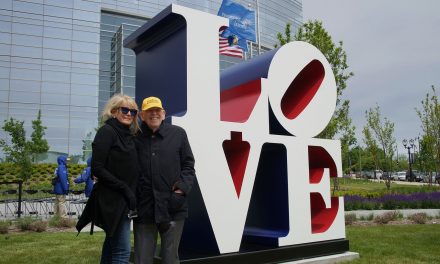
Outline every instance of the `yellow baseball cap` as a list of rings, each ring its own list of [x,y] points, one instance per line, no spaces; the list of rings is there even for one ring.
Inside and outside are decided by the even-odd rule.
[[[156,97],[148,97],[143,100],[142,107],[142,111],[145,111],[151,108],[158,108],[163,109],[162,104],[160,99]]]

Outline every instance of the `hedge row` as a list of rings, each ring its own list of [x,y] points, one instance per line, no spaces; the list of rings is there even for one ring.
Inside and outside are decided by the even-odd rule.
[[[30,187],[46,186],[50,186],[50,182],[54,174],[57,164],[32,164],[32,173],[30,178],[24,184]],[[0,163],[0,182],[6,182],[17,181],[21,178],[18,177],[19,169],[15,164],[11,163]],[[74,178],[78,175],[82,173],[86,165],[78,164],[70,164],[68,166],[69,180],[72,182]]]

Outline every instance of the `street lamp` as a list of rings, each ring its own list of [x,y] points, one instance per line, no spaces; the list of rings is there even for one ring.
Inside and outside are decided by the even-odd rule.
[[[411,158],[411,154],[410,149],[415,147],[414,140],[415,139],[410,139],[409,141],[405,139],[402,142],[404,147],[408,150],[408,156],[409,172],[409,176],[408,180],[412,182],[413,181],[414,181],[413,177],[412,168],[413,159]]]
[[[417,158],[419,162],[419,170],[424,173],[426,174],[426,172],[423,165],[424,165],[424,164],[423,160],[422,162],[421,153],[422,148],[421,150],[420,138],[420,135],[414,139],[417,140],[418,144],[418,152],[416,156],[416,160]]]

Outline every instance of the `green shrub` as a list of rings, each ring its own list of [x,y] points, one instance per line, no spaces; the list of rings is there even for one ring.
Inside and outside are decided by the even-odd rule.
[[[38,187],[42,187],[45,189],[52,188],[50,181],[57,166],[57,164],[32,164],[32,174],[27,183],[29,183],[33,188]],[[0,163],[0,182],[5,181],[18,181],[18,177],[19,169],[15,164],[2,162],[4,163]],[[69,180],[72,184],[74,178],[83,171],[86,165],[76,164],[69,164],[68,167],[69,176]],[[4,185],[0,187],[3,191],[5,187]]]
[[[31,230],[32,223],[33,223],[40,220],[39,219],[28,216],[26,217],[20,218],[16,221],[15,225],[22,231],[26,231]]]
[[[59,217],[60,216],[53,216],[49,221],[49,226],[53,227],[64,228],[70,228],[75,226],[76,225],[76,221],[72,219]]]
[[[41,232],[46,231],[48,223],[46,221],[38,220],[39,221],[32,222],[30,225],[30,230],[37,232]]]
[[[354,213],[348,213],[350,214],[345,214],[345,225],[352,225],[357,219],[356,214]]]
[[[417,224],[425,224],[428,218],[427,214],[425,213],[416,213],[409,216],[408,215],[408,219]]]
[[[11,222],[9,221],[0,221],[0,234],[7,234],[9,231],[9,227],[11,226]]]
[[[391,212],[387,212],[381,215],[377,215],[374,219],[374,222],[380,224],[386,224],[390,222],[391,221],[397,220],[399,218],[399,214],[397,211],[393,211]]]
[[[371,214],[370,214],[366,216],[360,216],[359,220],[365,221],[369,221],[373,220],[374,216],[372,212]]]

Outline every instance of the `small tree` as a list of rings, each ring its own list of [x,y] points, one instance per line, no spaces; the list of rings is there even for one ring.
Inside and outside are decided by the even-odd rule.
[[[31,135],[31,141],[26,140],[26,132],[24,128],[24,121],[19,121],[11,117],[9,120],[5,120],[4,124],[1,129],[8,133],[11,139],[11,143],[9,145],[4,139],[0,139],[0,147],[6,156],[4,160],[17,164],[20,170],[19,177],[24,181],[28,179],[31,175],[32,169],[32,164],[36,159],[36,155],[47,152],[49,148],[47,141],[44,137],[46,127],[42,125],[41,118],[41,113],[39,110],[37,119],[32,121],[32,125],[33,131]]]
[[[368,126],[365,126],[363,129],[364,138],[363,141],[366,146],[366,151],[369,152],[374,163],[374,167],[376,171],[379,167],[379,163],[378,161],[379,159],[378,155],[379,151],[379,148],[375,139],[372,135],[371,131]]]
[[[357,142],[355,135],[355,128],[352,124],[352,120],[350,119],[348,115],[341,115],[340,118],[339,122],[341,127],[345,127],[346,129],[341,131],[339,134],[340,134],[341,147],[342,155],[342,160],[346,160],[350,161],[351,160],[350,155],[350,147],[356,144]],[[352,171],[351,170],[351,162],[347,162],[347,164],[344,169],[348,172]],[[348,102],[344,102],[345,107],[344,105],[342,108],[347,109],[347,114],[348,112]]]
[[[82,140],[83,144],[82,149],[83,151],[82,158],[85,162],[91,155],[92,151],[92,142],[93,140],[92,135],[92,131],[88,132],[85,138],[85,139]]]
[[[47,140],[44,138],[45,132],[44,132],[47,127],[46,127],[42,125],[41,116],[41,110],[38,111],[37,119],[32,121],[32,125],[33,131],[31,135],[30,150],[32,157],[32,162],[36,162],[37,155],[40,154],[45,153],[49,150],[49,146]]]
[[[440,103],[434,86],[431,85],[432,93],[427,93],[425,98],[422,102],[422,109],[415,109],[421,121],[421,127],[423,131],[424,135],[422,137],[421,148],[420,152],[421,152],[420,158],[422,158],[426,168],[431,170],[434,169],[437,173],[440,168]]]
[[[11,162],[17,164],[20,170],[19,177],[24,181],[30,177],[31,173],[31,157],[30,144],[26,140],[26,135],[24,127],[24,121],[20,121],[10,118],[9,120],[5,120],[5,124],[1,128],[10,135],[11,139],[11,145],[8,145],[4,139],[0,139],[0,146],[5,154],[7,162]]]
[[[279,31],[277,34],[277,38],[279,41],[280,42],[279,45],[282,46],[292,41],[291,36],[291,23],[287,23],[285,28],[284,37]],[[277,48],[278,46],[278,44],[275,44],[274,47]]]
[[[393,137],[394,129],[394,124],[385,117],[383,121],[381,119],[380,109],[378,105],[376,108],[367,110],[366,113],[367,124],[369,128],[373,131],[375,137],[380,144],[382,148],[384,160],[383,163],[383,168],[387,173],[385,178],[385,182],[388,189],[390,189],[391,183],[391,178],[389,174],[392,170],[392,159],[396,142],[395,138]]]
[[[432,184],[432,177],[431,173],[434,171],[438,172],[437,171],[437,163],[435,147],[436,146],[434,137],[431,135],[427,135],[425,134],[422,138],[420,142],[420,148],[418,158],[422,161],[425,172],[429,177],[429,184]]]

